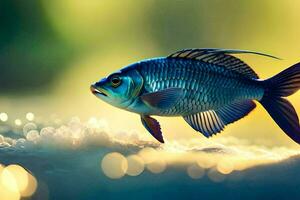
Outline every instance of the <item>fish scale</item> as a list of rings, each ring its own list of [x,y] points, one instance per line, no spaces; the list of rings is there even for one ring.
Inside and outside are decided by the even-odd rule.
[[[249,78],[242,77],[238,74],[234,72],[225,70],[221,67],[216,65],[203,63],[203,62],[195,60],[180,60],[165,58],[158,58],[141,62],[137,68],[145,80],[144,85],[146,92],[154,92],[163,90],[167,88],[177,87],[182,88],[184,93],[183,98],[179,100],[173,108],[162,110],[157,114],[162,115],[187,115],[213,109],[216,109],[232,102],[245,99],[260,99],[264,93],[258,84],[253,84]],[[189,105],[193,110],[191,111],[187,105]]]

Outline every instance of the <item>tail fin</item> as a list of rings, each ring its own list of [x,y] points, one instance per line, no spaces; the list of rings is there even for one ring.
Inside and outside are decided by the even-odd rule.
[[[298,63],[283,71],[276,75],[271,78],[264,81],[265,90],[264,95],[260,102],[280,128],[292,139],[300,145],[300,129],[299,120],[296,111],[292,105],[287,99],[283,98],[291,95],[300,89],[300,63]]]

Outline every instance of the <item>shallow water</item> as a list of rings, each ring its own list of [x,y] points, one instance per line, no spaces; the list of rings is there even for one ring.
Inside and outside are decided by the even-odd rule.
[[[29,116],[27,121],[21,124],[16,121],[12,124],[6,122],[2,122],[0,133],[0,162],[3,166],[0,170],[0,192],[0,199],[20,199],[24,193],[20,190],[10,190],[14,185],[7,185],[10,180],[3,175],[6,168],[14,164],[22,167],[37,180],[37,188],[29,199],[164,199],[168,198],[177,199],[215,199],[219,198],[236,199],[288,199],[293,196],[300,195],[298,168],[300,167],[299,150],[283,147],[269,148],[262,146],[256,146],[246,141],[230,137],[220,137],[219,141],[201,140],[195,140],[167,141],[162,145],[144,138],[135,132],[116,132],[108,126],[106,120],[93,118],[85,122],[76,117],[64,122],[56,118],[47,122],[35,121],[33,116]],[[15,178],[14,183],[16,188],[20,189],[18,183],[22,181],[21,178]],[[27,180],[27,187],[32,187]]]

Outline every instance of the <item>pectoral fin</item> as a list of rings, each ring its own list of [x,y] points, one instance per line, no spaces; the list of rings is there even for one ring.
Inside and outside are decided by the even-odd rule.
[[[183,90],[180,88],[169,88],[155,92],[145,94],[141,96],[141,98],[144,102],[152,107],[154,107],[160,109],[167,109],[175,105],[180,98],[181,98],[183,94]]]
[[[155,119],[147,115],[141,115],[141,119],[142,123],[144,126],[150,133],[153,137],[159,141],[159,142],[164,143],[164,141],[160,126],[159,122]]]

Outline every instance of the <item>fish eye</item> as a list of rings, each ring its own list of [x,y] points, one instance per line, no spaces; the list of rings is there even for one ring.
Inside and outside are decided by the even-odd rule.
[[[110,78],[112,79],[110,81],[112,86],[114,87],[118,87],[121,83],[121,78],[118,76],[114,76]]]

